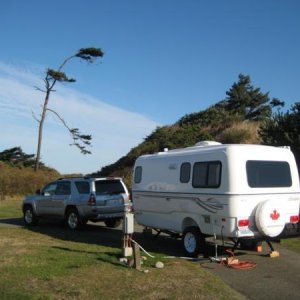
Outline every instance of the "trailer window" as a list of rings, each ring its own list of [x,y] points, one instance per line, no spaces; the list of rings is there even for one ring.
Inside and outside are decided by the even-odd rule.
[[[221,162],[219,161],[212,161],[210,162],[197,162],[194,164],[193,171],[193,177],[192,181],[193,187],[198,188],[216,188],[220,186],[221,180]]]
[[[252,161],[247,161],[246,166],[248,185],[253,188],[281,187],[289,187],[292,185],[292,181],[291,176],[290,167],[288,163],[284,161],[260,161],[250,160]]]
[[[191,164],[189,163],[184,163],[181,165],[180,172],[180,182],[183,183],[188,183],[190,180]]]
[[[142,168],[141,166],[137,166],[135,169],[134,176],[134,182],[136,183],[140,183],[142,179]]]

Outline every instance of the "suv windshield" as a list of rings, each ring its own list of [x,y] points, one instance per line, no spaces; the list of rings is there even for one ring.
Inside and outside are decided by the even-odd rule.
[[[123,187],[122,183],[118,180],[99,180],[95,182],[96,194],[96,195],[111,194],[118,194],[125,193],[124,187]]]
[[[253,188],[281,187],[289,187],[292,185],[292,181],[291,176],[290,167],[288,163],[284,161],[260,161],[253,160],[247,161],[246,166],[248,182],[249,186]]]

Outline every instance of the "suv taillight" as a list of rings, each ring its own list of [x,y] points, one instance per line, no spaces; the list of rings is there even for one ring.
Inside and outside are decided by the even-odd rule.
[[[91,194],[88,201],[88,205],[91,206],[95,206],[96,204],[96,199],[94,194]]]

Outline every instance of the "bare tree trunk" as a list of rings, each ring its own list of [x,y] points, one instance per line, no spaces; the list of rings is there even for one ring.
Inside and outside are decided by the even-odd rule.
[[[48,89],[46,93],[46,95],[43,107],[41,118],[39,122],[38,139],[37,151],[36,158],[35,166],[35,170],[36,172],[39,168],[40,161],[41,147],[42,141],[43,127],[46,115],[47,108],[50,94],[50,90]]]

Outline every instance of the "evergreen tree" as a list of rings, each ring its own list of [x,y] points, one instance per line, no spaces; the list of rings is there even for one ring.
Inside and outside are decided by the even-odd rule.
[[[236,113],[240,115],[244,120],[248,120],[257,121],[265,119],[271,116],[272,109],[269,103],[270,99],[268,93],[261,92],[260,88],[255,88],[251,85],[251,81],[250,76],[240,74],[238,82],[235,82],[226,94],[227,95],[226,99],[218,103],[215,107],[222,108],[231,113]]]
[[[62,123],[66,127],[70,134],[74,142],[70,145],[74,145],[80,149],[81,153],[86,154],[92,153],[86,149],[86,146],[90,146],[92,137],[91,135],[83,134],[80,132],[78,128],[70,128],[64,120],[59,113],[48,107],[50,96],[51,93],[55,91],[54,88],[57,82],[66,82],[71,83],[75,82],[75,79],[67,77],[67,75],[62,71],[66,64],[72,59],[77,58],[92,63],[99,57],[102,57],[104,54],[100,48],[89,47],[91,48],[82,48],[76,53],[66,58],[57,70],[52,69],[48,68],[44,79],[45,85],[44,89],[36,88],[46,94],[45,95],[44,102],[40,118],[35,117],[39,125],[38,134],[37,152],[36,157],[35,168],[36,172],[39,168],[41,152],[42,141],[43,135],[43,128],[47,112],[53,113]]]
[[[21,147],[14,147],[0,152],[0,161],[3,161],[9,164],[14,166],[17,165],[21,165],[26,167],[29,166],[33,166],[35,163],[35,158],[34,160],[35,155],[33,154],[27,154],[22,151]]]
[[[285,114],[279,111],[274,114],[271,118],[265,121],[260,130],[259,133],[261,137],[264,144],[278,146],[290,146],[296,158],[299,171],[300,169],[300,112],[300,102],[296,102]]]

